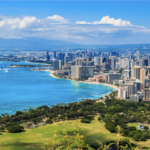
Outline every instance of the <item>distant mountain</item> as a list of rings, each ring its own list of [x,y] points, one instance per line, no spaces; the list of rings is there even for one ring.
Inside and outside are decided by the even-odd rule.
[[[50,40],[42,39],[38,38],[34,38],[18,39],[6,39],[0,38],[0,49],[24,49],[22,50],[27,49],[44,49],[55,48],[59,48],[74,45],[81,45],[79,44],[71,43],[62,41]]]

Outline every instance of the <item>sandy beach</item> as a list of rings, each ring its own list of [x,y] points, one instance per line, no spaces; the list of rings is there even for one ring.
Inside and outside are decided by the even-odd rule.
[[[10,66],[13,67],[23,67],[21,66]]]
[[[78,81],[81,82],[86,83],[97,84],[101,84],[102,85],[111,87],[115,89],[116,90],[118,90],[118,87],[117,86],[105,83],[93,82],[82,81]]]
[[[55,75],[52,74],[56,71],[48,70],[50,73],[49,75],[53,77],[54,78],[58,78],[60,77],[56,77]]]
[[[117,86],[105,83],[93,82],[81,81],[77,81],[79,82],[93,84],[101,84],[102,85],[111,87],[115,89],[116,90],[118,90],[118,87]],[[52,74],[56,71],[48,70],[43,70],[45,71],[49,71],[50,72],[50,76],[54,77],[55,78],[60,78],[55,76],[55,75]],[[70,80],[72,79],[68,79],[66,80]],[[75,81],[74,79],[73,81]]]

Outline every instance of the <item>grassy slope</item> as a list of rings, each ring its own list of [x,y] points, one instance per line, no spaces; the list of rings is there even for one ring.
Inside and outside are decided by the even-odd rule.
[[[42,146],[48,144],[49,138],[52,137],[52,133],[55,129],[57,132],[58,138],[58,143],[60,143],[60,138],[62,138],[62,130],[65,129],[66,129],[69,135],[72,136],[73,135],[75,124],[74,126],[74,121],[67,121],[63,122],[55,123],[53,124],[44,126],[33,129],[26,129],[26,131],[22,133],[14,133],[16,134],[4,132],[0,136],[0,149],[8,149],[6,150],[12,149],[16,150],[30,149],[38,149]],[[81,123],[81,128],[80,132],[85,135],[86,135],[86,141],[90,144],[95,145],[95,141],[98,142],[104,142],[104,143],[109,140],[118,140],[118,138],[127,138],[125,137],[118,137],[117,134],[110,133],[109,131],[105,129],[104,124],[105,123],[99,123],[97,120],[97,118],[94,119],[91,124],[87,124]],[[138,142],[130,141],[139,146],[139,148],[149,146],[150,144],[150,140],[148,140],[144,142]]]

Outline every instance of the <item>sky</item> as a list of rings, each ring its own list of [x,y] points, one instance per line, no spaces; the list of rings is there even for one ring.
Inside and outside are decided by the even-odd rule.
[[[150,43],[150,1],[70,1],[23,1],[0,1],[0,37],[6,39],[18,39],[35,38],[39,38],[51,40],[58,40],[68,42],[84,44],[88,45],[89,44],[101,45],[102,44],[143,44]]]

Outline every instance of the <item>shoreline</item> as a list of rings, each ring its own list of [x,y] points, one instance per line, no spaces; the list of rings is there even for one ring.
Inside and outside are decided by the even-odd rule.
[[[56,71],[50,70],[37,70],[40,71],[46,71],[50,73],[49,75],[54,78],[60,79],[64,79],[78,82],[83,83],[94,84],[98,84],[113,88],[113,89],[106,93],[100,95],[103,95],[100,97],[103,97],[104,99],[102,100],[101,101],[99,96],[96,102],[104,102],[105,101],[104,98],[105,100],[105,96],[107,96],[113,91],[118,91],[118,87],[117,86],[105,83],[94,82],[80,81],[73,80],[71,79],[61,78],[54,75],[52,74]]]
[[[113,92],[114,91],[118,91],[118,87],[117,86],[105,83],[94,82],[80,81],[76,81],[82,83],[94,84],[98,84],[113,88]],[[51,73],[49,75],[54,78],[60,79],[64,79],[65,78],[56,77],[54,74],[53,76],[53,72],[55,72],[56,71],[48,70],[44,70],[42,71],[47,71]],[[104,99],[106,95],[107,97],[112,91],[112,89],[110,92],[102,94],[101,98],[102,96]],[[104,102],[104,100],[100,100],[100,98],[99,100],[100,96],[97,101],[98,102]],[[65,79],[68,80],[74,81],[76,80],[69,79]]]
[[[117,86],[105,83],[95,82],[79,81],[76,82],[87,83],[94,84],[98,84],[110,87],[118,91],[118,87]],[[55,77],[57,76],[53,75],[53,71],[54,72],[56,71],[47,70],[43,70],[45,71],[49,71],[51,73],[49,75],[55,78],[59,78],[62,79],[59,77]],[[67,79],[65,80],[70,80],[75,81],[77,80]]]

